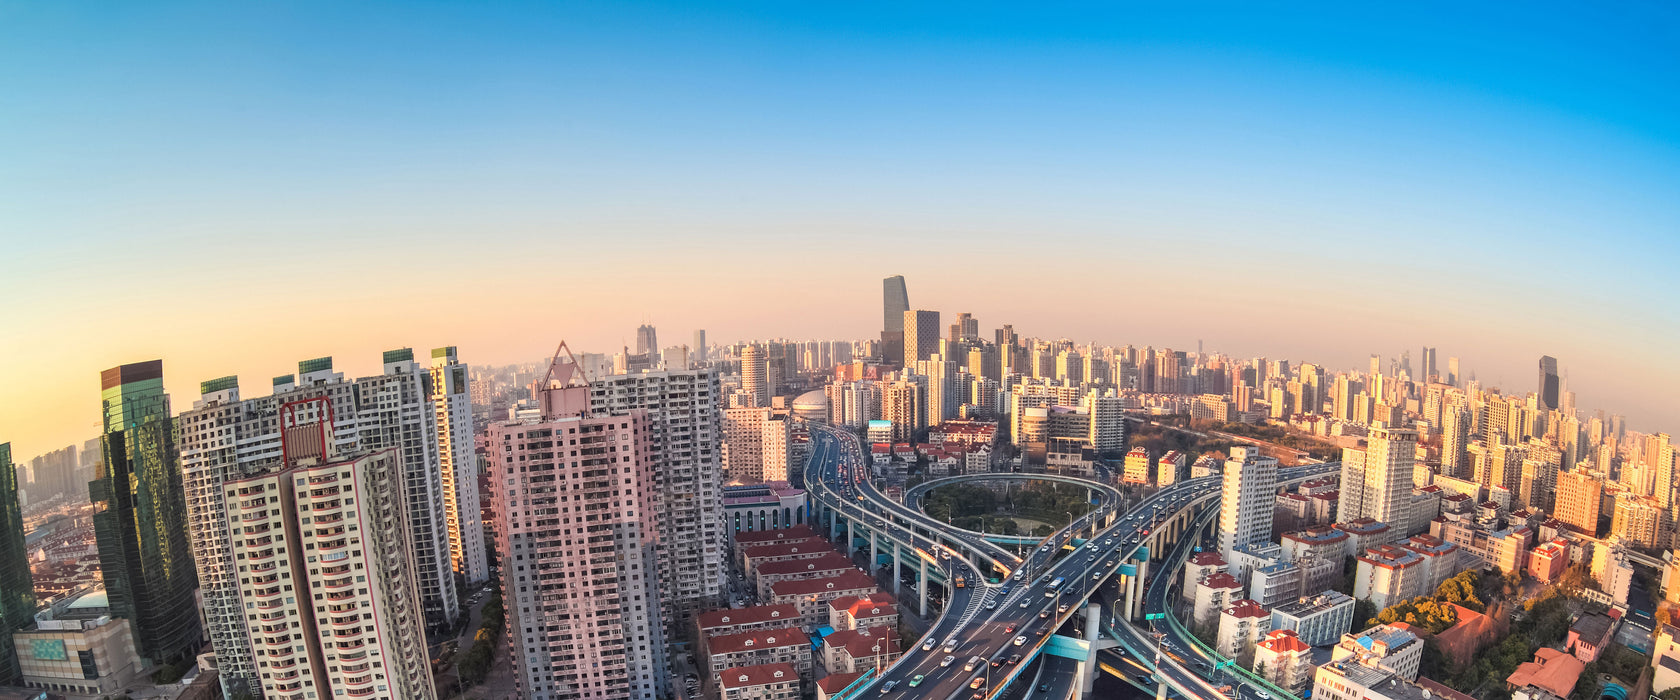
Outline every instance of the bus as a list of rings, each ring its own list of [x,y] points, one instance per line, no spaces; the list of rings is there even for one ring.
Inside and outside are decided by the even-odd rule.
[[[1065,581],[1065,577],[1057,577],[1047,585],[1046,593],[1046,597],[1054,597]]]

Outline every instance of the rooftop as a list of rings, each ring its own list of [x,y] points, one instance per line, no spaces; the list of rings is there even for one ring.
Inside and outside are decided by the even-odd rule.
[[[1268,613],[1260,604],[1255,601],[1247,599],[1242,599],[1234,602],[1223,610],[1222,614],[1240,618],[1254,618],[1267,617]]]
[[[834,577],[783,581],[773,583],[771,588],[773,596],[800,595],[809,595],[832,591],[842,591],[876,588],[873,578],[861,571],[853,570]]]
[[[795,646],[805,646],[809,644],[809,637],[798,627],[781,628],[707,637],[705,644],[709,655],[735,653],[751,649],[772,648]]]
[[[716,610],[700,613],[698,621],[698,628],[703,631],[711,629],[740,625],[755,624],[773,620],[796,620],[800,618],[797,609],[791,604],[763,605],[736,609]]]
[[[779,682],[799,682],[800,676],[790,664],[782,663],[757,665],[737,667],[726,669],[720,673],[721,685],[728,690]]]
[[[1549,647],[1543,647],[1535,651],[1535,661],[1524,662],[1507,678],[1507,682],[1515,687],[1534,686],[1548,691],[1560,697],[1570,697],[1580,675],[1584,671],[1586,664],[1572,655]]]
[[[1265,639],[1261,641],[1258,645],[1276,653],[1302,653],[1310,651],[1311,647],[1300,639],[1295,630],[1274,630],[1268,633]]]

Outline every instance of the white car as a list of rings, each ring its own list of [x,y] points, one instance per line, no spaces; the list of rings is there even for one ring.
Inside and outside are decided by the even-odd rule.
[[[997,606],[996,600],[992,601],[988,601],[985,606],[985,610],[995,610]]]
[[[1013,642],[1015,646],[1020,646],[1024,645],[1027,641],[1027,637],[1023,635],[1016,637]]]
[[[930,638],[922,644],[922,651],[932,651],[936,646],[937,640]]]

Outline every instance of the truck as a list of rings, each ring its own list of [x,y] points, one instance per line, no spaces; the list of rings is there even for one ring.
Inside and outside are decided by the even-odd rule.
[[[959,575],[954,578],[954,586],[957,588],[964,588],[966,585],[966,581],[965,576]]]

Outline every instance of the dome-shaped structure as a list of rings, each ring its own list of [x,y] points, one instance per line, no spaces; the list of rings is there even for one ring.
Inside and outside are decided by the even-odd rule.
[[[797,418],[811,422],[824,423],[828,422],[830,402],[823,390],[813,390],[800,395],[793,401],[791,409],[793,415]]]

